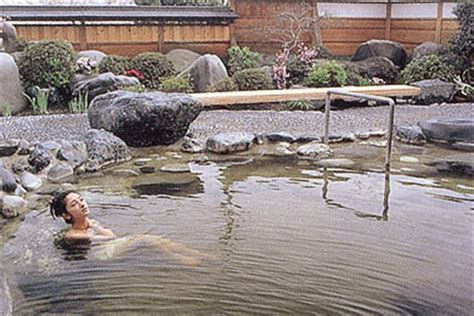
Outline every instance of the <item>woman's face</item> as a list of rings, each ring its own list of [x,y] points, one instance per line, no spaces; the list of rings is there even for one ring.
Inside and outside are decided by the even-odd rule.
[[[67,211],[74,221],[82,219],[88,216],[90,212],[87,204],[82,196],[76,193],[71,193],[66,196],[65,200],[66,208]]]

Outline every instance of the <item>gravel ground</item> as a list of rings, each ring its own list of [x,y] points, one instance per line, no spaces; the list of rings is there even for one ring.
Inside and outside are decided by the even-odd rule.
[[[269,132],[287,132],[295,136],[319,136],[323,135],[324,113],[317,111],[302,112],[298,111],[241,111],[216,110],[202,112],[192,124],[189,131],[197,137],[203,139],[221,132],[252,132],[256,133]],[[34,116],[0,117],[0,139],[13,138],[29,140],[30,142],[60,139],[70,139],[83,134],[90,128],[86,115],[61,114],[61,115]],[[351,108],[340,111],[332,111],[330,130],[331,134],[351,132],[366,132],[383,130],[387,128],[388,112],[388,106],[380,106],[376,107]],[[396,107],[395,118],[395,124],[415,124],[420,120],[438,117],[451,118],[467,118],[474,119],[474,103],[460,103],[454,104],[423,106],[413,106],[401,105]]]

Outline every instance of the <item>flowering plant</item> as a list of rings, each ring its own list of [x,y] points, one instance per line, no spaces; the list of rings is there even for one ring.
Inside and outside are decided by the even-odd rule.
[[[145,78],[144,74],[140,71],[135,69],[130,69],[132,70],[128,70],[126,73],[127,76],[132,76],[138,78],[140,80],[144,80]]]
[[[293,50],[285,50],[285,49],[276,55],[276,61],[272,68],[272,76],[276,85],[279,89],[283,89],[294,83],[300,83],[308,75],[317,59],[322,57],[321,51],[317,48],[308,48],[303,42],[299,42]]]

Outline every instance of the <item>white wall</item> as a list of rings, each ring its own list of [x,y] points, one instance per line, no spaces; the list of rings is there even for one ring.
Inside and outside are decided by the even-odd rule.
[[[455,3],[444,3],[443,6],[443,18],[456,18],[456,17],[452,12],[454,8],[457,4]]]
[[[332,17],[362,18],[386,18],[386,4],[358,4],[350,3],[352,4],[330,3],[318,3],[318,11],[319,15],[326,15]]]
[[[319,3],[318,5],[318,11],[320,15],[327,15],[333,17],[358,18],[386,18],[386,4],[378,3]],[[392,3],[392,18],[399,19],[408,18],[406,19],[421,18],[437,18],[438,8],[438,3]],[[443,3],[443,18],[456,18],[451,12],[457,3]]]
[[[0,5],[62,5],[75,6],[96,5],[135,5],[134,0],[0,0]]]
[[[392,18],[437,18],[437,11],[438,3],[417,3],[415,4],[392,4]]]

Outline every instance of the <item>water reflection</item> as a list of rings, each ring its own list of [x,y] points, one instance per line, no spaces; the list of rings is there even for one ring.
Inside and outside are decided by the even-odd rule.
[[[390,193],[390,168],[385,169],[384,184],[384,192],[382,214],[378,215],[368,213],[360,211],[350,207],[344,206],[343,204],[339,203],[328,197],[329,189],[329,173],[328,168],[324,167],[322,171],[323,177],[323,185],[321,191],[322,193],[322,197],[327,205],[336,207],[340,209],[352,210],[357,217],[364,218],[373,218],[379,220],[388,221],[388,212],[390,207],[389,203]]]
[[[167,257],[143,247],[109,262],[96,261],[90,255],[88,260],[66,261],[61,251],[51,245],[52,235],[64,226],[43,214],[27,217],[18,233],[1,255],[12,252],[12,275],[17,277],[20,288],[26,297],[17,301],[19,314],[63,313],[88,314],[240,314],[402,314],[431,313],[460,315],[469,313],[471,287],[467,276],[472,270],[472,229],[466,209],[473,197],[468,183],[462,182],[464,193],[430,185],[437,180],[419,179],[406,175],[331,168],[316,168],[309,163],[272,163],[267,160],[246,165],[224,164],[197,165],[201,187],[193,192],[201,193],[178,198],[160,194],[134,199],[129,196],[94,191],[86,193],[98,219],[125,235],[138,232],[164,235],[198,249],[211,251],[214,258],[193,269],[178,265]],[[395,214],[386,225],[389,211]],[[457,201],[441,198],[450,195]],[[370,217],[377,220],[359,220]]]

